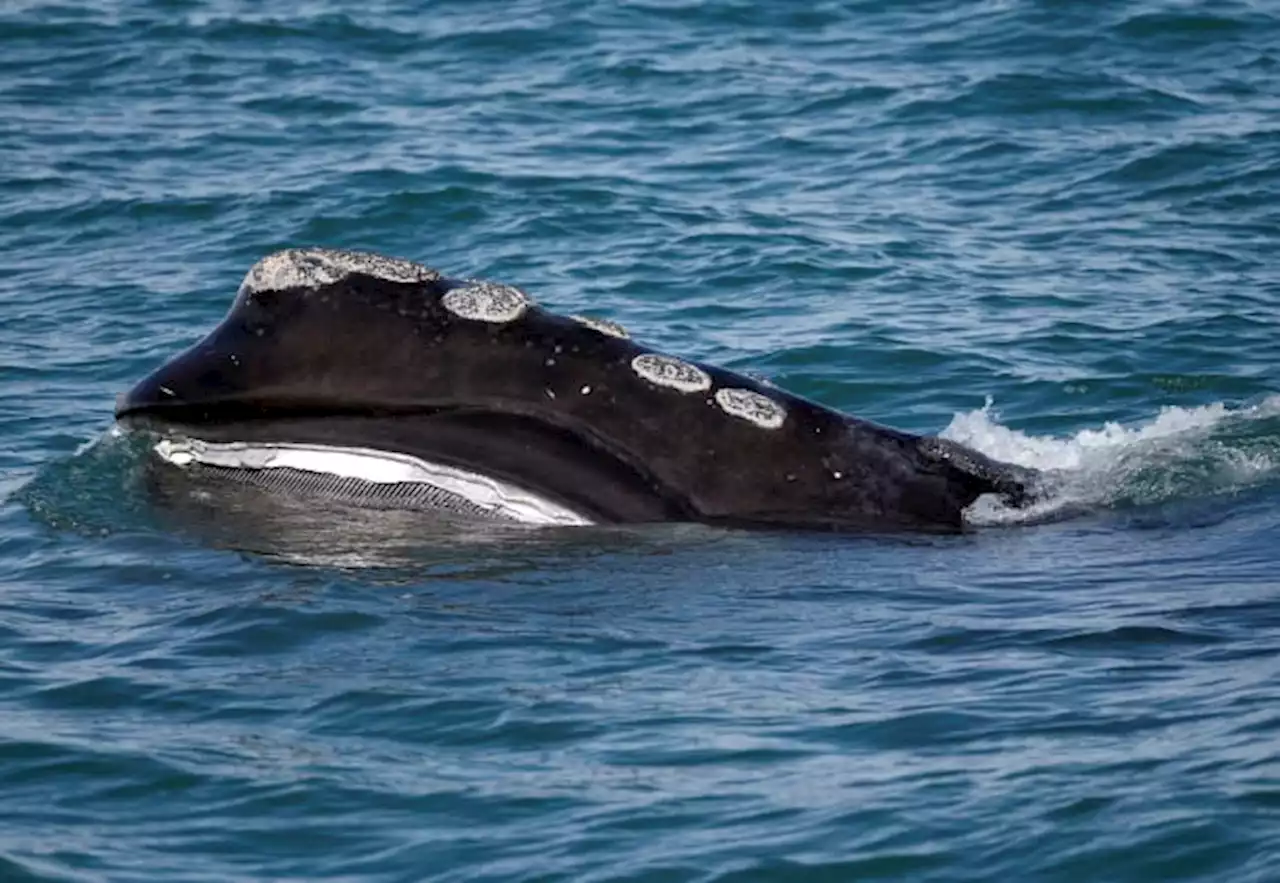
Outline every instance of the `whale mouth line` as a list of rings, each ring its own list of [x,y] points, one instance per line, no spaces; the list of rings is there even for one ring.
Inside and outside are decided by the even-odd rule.
[[[181,469],[202,468],[220,477],[277,490],[294,491],[386,508],[420,509],[479,518],[542,526],[586,526],[596,523],[583,514],[516,485],[487,475],[401,453],[370,448],[284,442],[214,442],[191,437],[164,437],[151,448],[161,461]]]

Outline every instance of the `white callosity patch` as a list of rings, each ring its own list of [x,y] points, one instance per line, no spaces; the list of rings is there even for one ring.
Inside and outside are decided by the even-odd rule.
[[[710,388],[711,382],[710,376],[697,367],[674,357],[657,354],[647,353],[636,356],[631,362],[632,369],[641,377],[656,385],[673,389],[685,393],[694,393],[704,391]]]
[[[476,506],[493,514],[527,524],[544,525],[579,526],[591,524],[590,519],[539,495],[489,476],[392,452],[368,449],[282,443],[217,443],[185,438],[161,440],[153,449],[160,458],[181,468],[193,463],[214,467],[249,470],[282,468],[362,480],[379,484],[416,483],[432,486],[463,498]]]
[[[274,253],[262,259],[250,269],[241,285],[242,291],[277,291],[295,288],[318,288],[332,284],[354,273],[359,273],[397,283],[413,283],[437,280],[441,274],[429,267],[407,260],[370,253],[326,248],[295,248]]]
[[[621,339],[629,339],[629,335],[625,328],[619,324],[610,320],[578,315],[573,315],[572,319],[585,326],[603,334]]]
[[[716,391],[714,400],[726,413],[748,421],[762,428],[771,430],[780,428],[785,421],[787,414],[785,407],[769,397],[751,390],[739,388],[723,388]]]
[[[497,323],[511,322],[523,315],[530,303],[529,298],[519,289],[504,284],[482,281],[473,281],[464,287],[456,288],[445,294],[440,303],[452,314],[470,320]]]

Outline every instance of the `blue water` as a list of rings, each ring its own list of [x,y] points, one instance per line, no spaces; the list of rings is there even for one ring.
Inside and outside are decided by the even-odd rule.
[[[296,3],[273,12],[234,0],[7,2],[0,15],[0,881],[846,881],[1280,881],[1280,8],[1265,2],[742,2],[738,0]],[[371,249],[521,286],[550,308],[618,319],[644,344],[752,372],[831,405],[913,431],[941,432],[1002,458],[1064,473],[1061,494],[1029,515],[979,503],[966,536],[886,539],[656,527],[515,538],[427,537],[397,517],[279,509],[175,518],[139,490],[139,450],[110,433],[113,396],[215,324],[251,263],[276,248],[300,243]]]

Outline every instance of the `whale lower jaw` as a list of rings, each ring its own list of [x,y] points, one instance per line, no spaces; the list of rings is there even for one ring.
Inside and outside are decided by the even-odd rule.
[[[185,437],[161,439],[152,450],[164,462],[182,469],[200,468],[227,479],[258,485],[270,489],[303,493],[385,508],[421,509],[462,516],[542,526],[585,526],[596,523],[587,516],[530,491],[494,477],[400,453],[365,448],[296,443],[215,442]]]

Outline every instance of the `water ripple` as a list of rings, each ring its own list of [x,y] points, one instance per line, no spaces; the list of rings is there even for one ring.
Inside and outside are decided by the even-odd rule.
[[[1279,612],[1274,595],[1280,466],[1275,265],[1280,19],[1263,4],[870,3],[525,0],[492,8],[453,0],[261,9],[248,3],[13,2],[0,11],[0,494],[0,878],[19,880],[458,880],[1272,880],[1276,875]],[[549,537],[435,535],[403,516],[342,514],[276,500],[161,508],[138,492],[137,451],[104,433],[116,392],[219,320],[247,267],[271,249],[305,242],[368,248],[419,259],[448,273],[511,280],[554,309],[615,318],[647,344],[730,365],[887,424],[947,435],[1060,476],[1060,508],[1025,517],[996,508],[973,513],[982,529],[960,538],[833,538],[662,527]]]

